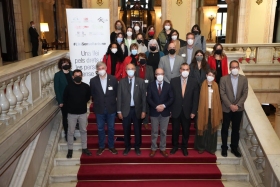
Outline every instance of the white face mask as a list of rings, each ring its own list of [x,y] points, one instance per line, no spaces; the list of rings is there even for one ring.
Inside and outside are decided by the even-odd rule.
[[[117,51],[117,48],[112,48],[111,51],[114,55]]]
[[[165,76],[162,75],[157,75],[157,81],[162,82],[163,81],[163,77]]]
[[[132,70],[127,70],[127,73],[129,77],[133,77],[134,76],[134,72],[136,71]]]
[[[132,32],[128,31],[127,34],[127,36],[132,36]]]
[[[172,37],[171,35],[172,40],[177,40],[177,35],[173,35]]]
[[[207,80],[208,82],[212,82],[214,79],[214,77],[212,76],[207,76]]]
[[[170,30],[170,26],[166,25],[165,27],[164,25],[165,30]]]
[[[239,69],[232,69],[231,71],[232,75],[236,75],[235,76],[239,74]]]
[[[193,45],[194,41],[193,39],[188,39],[187,41],[188,45]]]
[[[104,70],[99,70],[98,73],[98,75],[103,76],[105,75],[106,71]]]
[[[189,71],[182,71],[181,75],[183,76],[181,77],[187,78],[189,74]]]
[[[139,26],[135,26],[134,29],[135,31],[139,31],[140,29],[140,27]]]

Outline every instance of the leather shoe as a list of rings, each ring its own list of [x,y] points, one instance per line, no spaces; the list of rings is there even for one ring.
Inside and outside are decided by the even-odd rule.
[[[241,157],[241,155],[237,149],[235,148],[236,149],[231,149],[231,153],[232,153],[237,157]]]
[[[182,148],[182,152],[184,156],[188,156],[188,152],[186,148]]]
[[[141,155],[141,152],[139,148],[135,148],[135,152],[138,156]]]
[[[176,153],[178,149],[179,148],[175,148],[173,147],[170,152],[171,155]]]
[[[221,154],[223,157],[227,157],[227,150],[222,150]]]
[[[163,157],[168,157],[168,152],[167,154],[166,150],[162,151],[160,151],[161,155],[165,156]]]
[[[123,154],[124,156],[128,155],[128,154],[130,150],[130,148],[125,148],[124,152],[123,150]]]
[[[86,156],[91,156],[92,154],[87,148],[86,149],[82,149],[82,153],[88,155]]]
[[[156,151],[151,150],[150,154],[149,155],[150,157],[154,157],[156,152]]]
[[[72,158],[73,150],[68,150],[67,156],[65,157],[69,158]]]

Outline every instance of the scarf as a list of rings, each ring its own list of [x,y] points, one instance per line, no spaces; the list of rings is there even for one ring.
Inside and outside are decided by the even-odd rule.
[[[200,96],[198,110],[197,132],[199,136],[203,135],[204,130],[207,130],[208,124],[209,107],[208,94],[208,83],[206,79],[202,84],[200,92]],[[219,90],[217,83],[213,81],[212,84],[213,94],[212,92],[211,109],[211,116],[212,134],[216,132],[223,118],[222,115],[222,109],[220,97]]]

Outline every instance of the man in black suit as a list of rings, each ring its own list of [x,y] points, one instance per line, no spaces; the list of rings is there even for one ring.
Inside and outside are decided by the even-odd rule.
[[[166,151],[166,134],[169,121],[170,113],[170,107],[173,102],[173,92],[169,83],[163,81],[164,75],[164,70],[160,68],[159,68],[155,70],[155,75],[157,79],[149,84],[147,91],[147,100],[150,106],[151,129],[151,149],[150,156],[152,157],[155,155],[157,148],[158,129],[160,124],[160,152],[164,157],[168,157],[168,153]]]
[[[30,24],[29,32],[31,44],[32,44],[32,55],[33,57],[38,56],[39,39],[39,35],[35,27],[35,25],[34,21],[31,21]]]
[[[136,69],[135,65],[131,64],[126,65],[126,70],[128,77],[121,79],[119,83],[118,90],[117,101],[117,105],[118,117],[123,120],[124,137],[125,145],[125,149],[122,155],[127,155],[131,148],[130,138],[131,130],[131,120],[134,126],[135,142],[135,151],[137,155],[141,154],[140,148],[141,144],[141,119],[145,118],[146,112],[146,90],[144,80],[140,78],[134,76]]]
[[[184,156],[188,155],[187,147],[188,147],[189,132],[191,121],[195,116],[197,112],[198,107],[199,93],[199,88],[196,79],[189,76],[190,68],[187,63],[183,63],[180,68],[180,72],[181,76],[171,79],[171,85],[174,95],[174,101],[171,107],[172,125],[172,145],[173,147],[169,154],[175,154],[178,149],[178,143],[180,128],[180,123],[182,127],[182,146],[181,148]]]
[[[114,146],[114,130],[115,118],[117,110],[117,92],[118,84],[117,79],[113,76],[106,73],[107,68],[106,64],[102,62],[98,62],[96,65],[96,69],[98,72],[98,76],[96,76],[90,80],[90,84],[92,99],[94,103],[94,111],[96,115],[98,128],[99,148],[96,154],[101,155],[105,149],[105,122],[107,123],[108,131],[108,144],[109,150],[113,155],[118,153]]]

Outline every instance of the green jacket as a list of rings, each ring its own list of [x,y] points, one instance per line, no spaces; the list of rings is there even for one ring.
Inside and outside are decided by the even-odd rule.
[[[63,102],[63,96],[65,87],[69,84],[68,83],[66,77],[63,71],[63,70],[58,71],[60,72],[55,73],[54,80],[54,90],[56,95],[56,99],[58,103],[58,104],[62,104]],[[72,77],[73,72],[71,71],[69,71],[69,72]]]
[[[164,51],[164,49],[168,39],[168,37],[165,31],[166,30],[163,30],[159,33],[158,38],[159,43],[160,51]],[[172,28],[171,32],[173,30]]]

